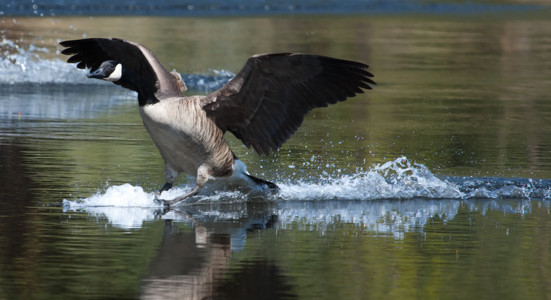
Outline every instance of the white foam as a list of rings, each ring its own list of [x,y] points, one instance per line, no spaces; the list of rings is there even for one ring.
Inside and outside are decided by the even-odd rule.
[[[97,217],[106,217],[113,225],[123,228],[141,228],[143,221],[150,221],[154,219],[156,209],[162,208],[162,205],[154,201],[154,194],[145,192],[141,187],[128,184],[110,187],[103,193],[98,193],[88,198],[74,201],[67,200],[63,200],[63,206],[65,211],[85,211],[90,214]]]
[[[406,199],[416,198],[443,199],[456,199],[461,198],[465,195],[459,189],[457,185],[437,177],[424,165],[410,162],[406,157],[401,157],[393,161],[390,161],[380,165],[376,165],[367,171],[349,175],[343,175],[338,178],[329,178],[320,183],[315,183],[304,181],[294,184],[281,184],[281,199],[290,200],[332,200],[336,199],[347,200]]]
[[[70,200],[64,199],[62,203],[65,212],[76,211],[83,211],[88,213],[93,216],[100,218],[107,218],[112,225],[122,228],[140,228],[143,222],[150,221],[160,218],[180,220],[187,220],[187,217],[179,214],[174,214],[164,215],[163,212],[164,207],[162,203],[155,200],[155,196],[154,192],[145,192],[142,187],[128,184],[118,185],[108,187],[106,191],[97,193],[87,198],[75,200]],[[197,196],[193,197],[189,202],[185,202],[180,205],[223,202],[226,203],[239,202],[243,203],[246,199],[246,195],[238,191],[214,191],[208,187]],[[176,187],[162,194],[162,199],[171,199],[184,194],[190,190],[191,186],[186,186],[182,187]]]
[[[151,207],[159,207],[160,205],[154,202],[154,194],[145,192],[142,187],[132,185],[127,183],[127,184],[109,187],[104,193],[98,193],[79,202],[75,202],[64,200],[64,205],[65,203],[69,204],[68,208],[73,209],[77,208],[94,206],[99,207],[140,207],[144,208]]]
[[[210,208],[210,204],[220,204],[243,205],[252,199],[277,204],[270,214],[277,215],[283,227],[298,220],[307,226],[313,226],[320,230],[337,220],[360,225],[371,231],[393,235],[399,239],[404,232],[420,228],[432,217],[438,215],[447,220],[456,215],[460,203],[467,203],[477,210],[496,209],[504,211],[525,214],[530,207],[524,203],[489,202],[485,201],[481,202],[483,207],[478,208],[479,202],[465,202],[480,199],[512,198],[526,200],[536,194],[549,201],[551,188],[547,181],[492,178],[455,178],[454,182],[436,177],[425,165],[413,163],[404,157],[378,165],[365,172],[333,178],[327,178],[318,182],[305,181],[280,184],[280,191],[274,194],[260,190],[254,190],[247,192],[225,189],[215,182],[208,184],[198,195],[183,203],[189,209],[191,204],[194,210],[200,213],[193,218],[214,216],[218,219],[240,219],[244,217],[242,208],[226,211],[220,211],[215,208]],[[80,200],[63,200],[64,211],[84,211],[96,217],[106,217],[113,226],[125,228],[140,228],[144,222],[160,218],[188,221],[188,215],[172,212],[164,215],[162,204],[155,202],[154,192],[145,192],[142,187],[126,184],[110,187],[105,191]],[[191,189],[193,185],[185,185],[174,188],[162,194],[164,199],[171,199],[184,194]]]

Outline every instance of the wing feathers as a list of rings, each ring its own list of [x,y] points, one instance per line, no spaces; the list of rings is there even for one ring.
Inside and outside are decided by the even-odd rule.
[[[252,56],[247,62],[241,71],[225,86],[203,99],[203,108],[222,130],[229,130],[247,146],[252,147],[260,154],[266,154],[279,148],[297,129],[301,124],[305,114],[314,108],[327,106],[364,92],[363,89],[371,89],[373,75],[367,71],[368,65],[356,62],[327,57],[301,54],[280,53]]]

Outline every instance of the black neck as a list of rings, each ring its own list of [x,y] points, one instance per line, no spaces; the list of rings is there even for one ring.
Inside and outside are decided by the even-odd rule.
[[[138,104],[141,106],[158,103],[159,101],[155,96],[156,87],[150,83],[146,82],[143,78],[130,70],[123,68],[122,73],[121,79],[115,83],[121,86],[134,91],[138,92]]]
[[[153,93],[146,97],[141,95],[143,94],[139,92],[138,92],[138,102],[139,106],[144,106],[146,105],[158,103],[159,101],[154,95]]]

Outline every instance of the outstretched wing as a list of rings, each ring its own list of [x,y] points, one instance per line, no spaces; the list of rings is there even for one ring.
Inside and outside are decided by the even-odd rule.
[[[300,126],[306,113],[314,108],[327,106],[354,96],[359,93],[363,93],[363,89],[371,89],[370,84],[375,84],[366,64],[322,56],[286,53],[278,53],[253,56],[249,58],[242,70],[226,85],[203,99],[202,105],[208,116],[224,131],[229,130],[248,147],[252,147],[260,154],[267,154],[278,149]]]
[[[77,67],[81,69],[90,68],[93,72],[100,66],[102,62],[109,60],[115,60],[121,63],[123,67],[129,69],[140,78],[141,88],[156,94],[160,93],[168,95],[180,95],[180,86],[178,85],[177,78],[166,70],[150,50],[138,43],[115,38],[111,39],[103,38],[86,38],[88,39],[72,40],[60,42],[60,46],[67,47],[60,53],[71,56],[68,60],[69,63],[77,63]]]

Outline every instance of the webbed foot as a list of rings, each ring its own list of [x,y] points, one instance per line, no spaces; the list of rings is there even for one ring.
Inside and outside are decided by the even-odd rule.
[[[183,195],[170,200],[162,200],[164,203],[165,207],[167,207],[169,208],[174,205],[180,203],[185,200],[195,195],[199,192],[201,188],[198,186],[197,186],[194,188],[189,192]]]
[[[168,182],[166,182],[162,188],[154,193],[154,200],[155,204],[163,204],[165,210],[171,209],[170,208],[170,204],[166,201],[172,201],[170,200],[164,200],[159,198],[162,193],[162,192],[170,190],[173,186],[173,184]]]

